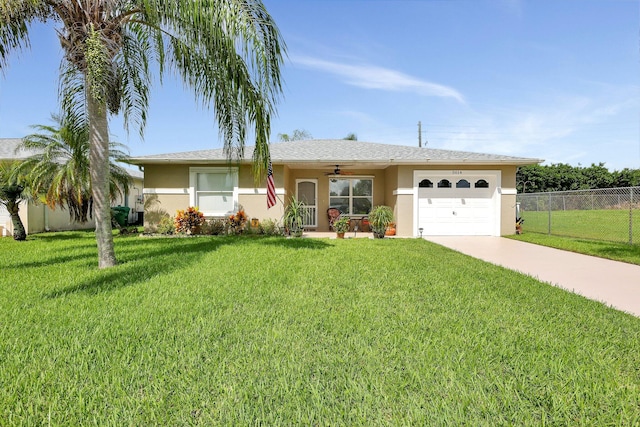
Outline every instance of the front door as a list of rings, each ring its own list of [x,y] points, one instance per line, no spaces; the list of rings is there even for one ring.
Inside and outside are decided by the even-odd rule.
[[[304,202],[305,206],[304,213],[305,211],[303,222],[305,228],[317,228],[317,180],[307,179],[308,180],[301,179],[296,181],[296,196],[298,200]]]

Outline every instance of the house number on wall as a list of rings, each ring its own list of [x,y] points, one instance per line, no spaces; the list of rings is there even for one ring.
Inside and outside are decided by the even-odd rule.
[[[454,175],[461,175],[464,173],[460,170],[453,170],[452,173]]]

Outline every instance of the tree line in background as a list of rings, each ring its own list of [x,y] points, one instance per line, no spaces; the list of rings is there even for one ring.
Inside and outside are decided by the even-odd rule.
[[[518,193],[525,193],[556,191],[563,191],[587,189],[614,188],[640,186],[640,169],[625,168],[619,171],[610,171],[601,163],[586,167],[582,166],[575,166],[559,163],[561,164],[523,166],[519,168],[516,176]]]

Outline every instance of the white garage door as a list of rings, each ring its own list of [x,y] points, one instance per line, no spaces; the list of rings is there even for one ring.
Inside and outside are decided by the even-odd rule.
[[[496,189],[497,176],[493,175],[464,175],[444,176],[432,175],[419,181],[418,190],[418,227],[423,229],[422,235],[496,235],[499,220],[496,205],[497,194]]]

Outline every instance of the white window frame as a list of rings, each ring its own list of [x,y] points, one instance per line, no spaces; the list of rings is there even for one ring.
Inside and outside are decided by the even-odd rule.
[[[330,176],[329,180],[330,179],[345,180],[353,181],[351,180],[372,180],[371,188],[372,192],[370,197],[371,197],[372,208],[373,208],[374,192],[374,185],[375,181],[373,176],[353,176],[349,175],[348,177],[338,176]],[[349,184],[350,193],[348,197],[349,201],[349,210],[353,212],[353,200],[354,196],[352,195],[353,187],[351,181]],[[329,203],[329,207],[333,207],[331,203],[331,198],[343,198],[346,196],[331,196],[330,183],[329,185],[329,197],[328,199]],[[359,216],[368,215],[368,213],[364,214],[356,214],[350,213],[344,215],[359,217]],[[360,196],[356,196],[356,198],[365,198]]]
[[[206,217],[222,217],[236,212],[238,209],[239,188],[238,183],[238,168],[222,167],[189,167],[189,188],[190,206],[197,206],[197,173],[231,174],[233,181],[233,188],[232,192],[233,196],[233,211],[201,211]]]

